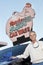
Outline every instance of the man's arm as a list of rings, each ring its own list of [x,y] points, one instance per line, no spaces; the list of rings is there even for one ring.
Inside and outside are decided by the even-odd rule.
[[[11,57],[12,59],[17,58],[27,58],[29,55],[29,45],[28,45],[25,50],[23,54],[17,56],[13,56]]]

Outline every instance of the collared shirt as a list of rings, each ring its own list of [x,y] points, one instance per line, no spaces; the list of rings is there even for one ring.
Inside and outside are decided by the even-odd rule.
[[[17,57],[22,58],[27,58],[30,54],[31,59],[31,62],[34,63],[38,63],[43,61],[43,42],[41,41],[36,41],[33,45],[32,41],[26,48],[23,54],[22,55],[18,55]]]

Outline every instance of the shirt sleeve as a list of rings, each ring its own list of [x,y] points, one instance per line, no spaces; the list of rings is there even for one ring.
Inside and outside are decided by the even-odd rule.
[[[23,54],[16,56],[19,58],[27,58],[29,55],[29,46],[27,46]]]

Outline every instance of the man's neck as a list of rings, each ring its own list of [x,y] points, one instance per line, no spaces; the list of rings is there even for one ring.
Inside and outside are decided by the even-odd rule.
[[[37,40],[33,40],[32,43],[34,44],[36,41]]]

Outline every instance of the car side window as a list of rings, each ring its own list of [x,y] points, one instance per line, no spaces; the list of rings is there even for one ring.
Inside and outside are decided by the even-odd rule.
[[[12,48],[12,55],[14,56],[19,55],[23,53],[28,44],[23,44],[25,45],[17,45]]]

